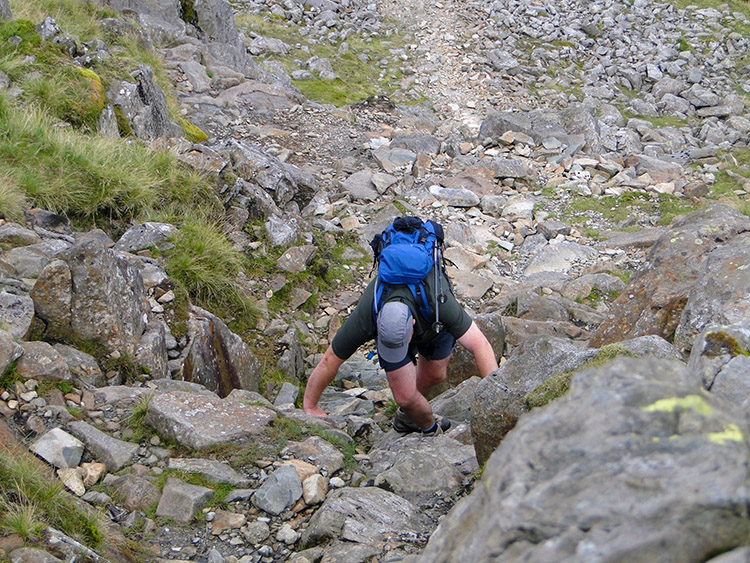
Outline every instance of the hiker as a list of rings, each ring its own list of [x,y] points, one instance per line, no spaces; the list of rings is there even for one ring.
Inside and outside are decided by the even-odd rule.
[[[333,381],[341,365],[362,345],[371,340],[375,340],[379,363],[384,370],[398,408],[392,424],[397,432],[420,432],[430,435],[447,430],[450,426],[450,420],[436,418],[426,397],[429,390],[445,380],[449,362],[456,340],[472,354],[481,377],[485,377],[498,367],[493,349],[486,337],[455,298],[439,261],[435,260],[433,266],[423,280],[425,299],[430,303],[442,288],[448,288],[440,302],[435,318],[426,315],[420,310],[419,299],[408,285],[397,285],[390,287],[385,295],[380,295],[380,276],[370,282],[352,314],[337,332],[321,360],[309,376],[302,405],[307,414],[327,416],[317,403],[325,387]],[[382,304],[376,304],[382,296]]]

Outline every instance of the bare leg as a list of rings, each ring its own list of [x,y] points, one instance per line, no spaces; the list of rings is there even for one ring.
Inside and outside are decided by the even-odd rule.
[[[441,383],[446,379],[447,373],[447,369],[451,356],[440,360],[429,360],[419,355],[416,370],[416,385],[417,389],[421,395],[426,396],[431,388]]]
[[[434,422],[434,417],[429,403],[421,393],[417,390],[417,368],[411,363],[390,372],[386,373],[394,398],[394,399],[411,421],[418,425],[425,430],[431,427]]]

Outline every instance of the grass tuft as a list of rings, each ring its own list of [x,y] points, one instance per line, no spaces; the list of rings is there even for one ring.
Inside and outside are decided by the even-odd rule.
[[[15,516],[12,523],[3,519],[4,525],[16,525],[30,533],[39,521],[53,527],[93,548],[100,546],[104,537],[101,515],[90,510],[87,506],[79,504],[74,498],[62,490],[62,484],[37,460],[27,452],[0,449],[0,500],[5,507],[15,510]]]

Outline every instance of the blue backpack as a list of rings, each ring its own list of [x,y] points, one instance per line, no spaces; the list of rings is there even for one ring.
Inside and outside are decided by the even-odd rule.
[[[442,246],[444,238],[444,232],[441,225],[432,221],[424,221],[415,217],[398,217],[380,234],[375,236],[370,244],[374,254],[373,270],[377,266],[378,271],[373,303],[373,312],[375,319],[382,308],[386,296],[394,286],[407,286],[412,294],[422,317],[429,320],[434,315],[433,331],[440,332],[442,326],[439,320],[439,303],[444,303],[446,298],[442,290]],[[434,311],[430,304],[424,282],[431,270],[434,272],[436,292],[434,302]]]

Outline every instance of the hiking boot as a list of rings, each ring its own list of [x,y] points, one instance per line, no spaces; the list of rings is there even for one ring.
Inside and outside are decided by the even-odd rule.
[[[401,433],[406,433],[419,432],[426,436],[431,436],[443,433],[449,429],[451,425],[450,420],[442,417],[435,417],[435,422],[432,427],[427,430],[422,430],[419,426],[412,422],[402,410],[398,408],[392,422],[393,429]]]
[[[410,420],[404,412],[403,412],[399,406],[392,421],[392,426],[394,430],[400,433],[405,433],[420,432],[421,428]]]
[[[442,434],[448,430],[451,426],[451,422],[449,419],[437,416],[435,418],[435,422],[431,428],[426,430],[421,431],[422,435],[427,436],[434,436]]]

